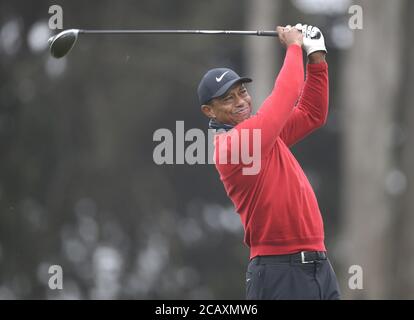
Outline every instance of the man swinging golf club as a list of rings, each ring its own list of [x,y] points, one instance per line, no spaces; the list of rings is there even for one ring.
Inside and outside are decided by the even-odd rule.
[[[246,275],[246,299],[340,299],[340,294],[336,277],[328,259],[324,242],[324,232],[322,218],[314,192],[307,178],[289,148],[326,122],[328,110],[328,66],[325,60],[326,50],[323,35],[317,27],[299,24],[294,27],[276,27],[280,41],[286,48],[286,55],[273,89],[256,114],[252,115],[251,99],[244,84],[252,79],[240,77],[232,70],[225,68],[218,68],[210,70],[204,75],[198,87],[198,93],[201,110],[210,120],[209,127],[216,129],[215,142],[215,162],[221,180],[241,219],[245,232],[245,242],[250,249],[250,260]],[[246,141],[233,139],[235,135],[243,136],[242,131],[252,132],[255,128],[260,130],[260,171],[254,175],[244,173],[245,164],[219,161],[218,156],[223,153],[239,152],[240,148],[233,148],[232,143],[246,143]],[[304,73],[302,48],[306,51],[308,58],[306,79],[304,82]],[[252,133],[248,133],[247,143],[252,140]]]

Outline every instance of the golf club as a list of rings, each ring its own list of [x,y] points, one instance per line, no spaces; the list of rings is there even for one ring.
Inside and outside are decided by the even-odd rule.
[[[95,30],[73,29],[68,29],[52,37],[48,40],[50,48],[51,55],[56,58],[60,58],[68,54],[76,42],[79,34],[115,34],[119,35],[132,34],[146,35],[155,34],[196,34],[215,35],[219,34],[232,35],[245,35],[268,36],[277,36],[277,31],[244,31],[222,30]]]
[[[79,34],[115,34],[119,35],[132,34],[144,35],[155,34],[190,34],[213,35],[242,35],[265,36],[270,36],[274,37],[278,36],[277,31],[259,31],[261,30],[251,31],[225,30],[133,30],[96,30],[74,29],[67,29],[48,39],[51,55],[56,58],[61,58],[68,54],[75,44]],[[318,34],[314,37],[317,38]]]

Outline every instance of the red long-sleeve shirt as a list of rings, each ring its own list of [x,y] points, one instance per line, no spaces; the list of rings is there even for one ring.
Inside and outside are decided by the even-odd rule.
[[[226,191],[241,219],[245,232],[245,242],[250,248],[250,258],[260,255],[271,255],[288,254],[306,250],[325,251],[323,223],[316,197],[308,180],[299,164],[288,148],[325,123],[328,111],[328,67],[326,62],[315,64],[307,64],[307,73],[305,82],[301,47],[292,44],[287,50],[283,66],[276,80],[274,88],[255,115],[240,123],[231,130],[215,136],[215,156],[216,166]],[[230,135],[239,134],[242,129],[261,129],[260,150],[260,171],[254,175],[245,174],[242,169],[246,167],[243,163],[235,164],[218,162],[218,151],[230,152],[231,146]],[[249,143],[249,151],[251,155],[253,142],[250,134]]]

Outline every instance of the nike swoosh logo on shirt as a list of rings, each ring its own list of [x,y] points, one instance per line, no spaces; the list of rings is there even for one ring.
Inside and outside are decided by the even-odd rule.
[[[223,79],[224,75],[230,71],[227,71],[223,73],[220,77],[216,77],[216,81],[219,82]]]

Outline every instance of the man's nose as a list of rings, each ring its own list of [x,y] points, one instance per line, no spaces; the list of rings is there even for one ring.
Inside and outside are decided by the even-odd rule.
[[[238,107],[243,105],[244,104],[244,100],[243,97],[242,97],[238,95],[236,97],[236,106],[238,106]]]

